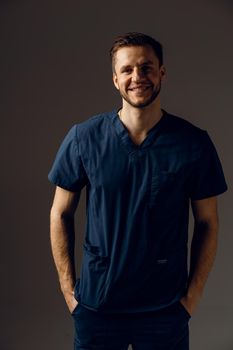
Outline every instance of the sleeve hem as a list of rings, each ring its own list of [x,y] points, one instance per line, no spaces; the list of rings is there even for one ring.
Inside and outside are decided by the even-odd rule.
[[[228,189],[228,186],[225,186],[223,189],[212,192],[211,192],[204,194],[203,194],[199,196],[194,196],[190,197],[190,200],[199,200],[204,199],[215,196],[225,193]]]
[[[70,186],[65,183],[61,181],[60,181],[51,175],[48,175],[48,179],[51,183],[55,185],[71,192],[81,192],[81,189],[76,188],[72,186]]]

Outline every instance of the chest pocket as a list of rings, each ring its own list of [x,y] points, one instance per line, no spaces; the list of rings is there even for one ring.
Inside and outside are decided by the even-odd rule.
[[[151,176],[151,179],[149,189],[149,207],[153,207],[154,206],[161,201],[159,200],[161,199],[166,200],[168,201],[170,196],[173,194],[177,187],[178,183],[178,174],[175,172],[161,170],[155,174]]]

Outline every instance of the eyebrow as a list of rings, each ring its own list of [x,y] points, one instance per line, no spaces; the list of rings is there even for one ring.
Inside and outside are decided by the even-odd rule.
[[[140,67],[141,66],[153,64],[154,63],[150,60],[146,61],[138,65]],[[122,71],[123,70],[130,67],[130,65],[125,65],[123,66],[122,66],[120,70]]]

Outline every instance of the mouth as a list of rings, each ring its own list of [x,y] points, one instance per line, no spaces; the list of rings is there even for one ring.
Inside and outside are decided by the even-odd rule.
[[[150,87],[151,89],[151,85],[145,85],[143,86],[139,86],[128,90],[135,92],[136,93],[142,93],[149,89]]]

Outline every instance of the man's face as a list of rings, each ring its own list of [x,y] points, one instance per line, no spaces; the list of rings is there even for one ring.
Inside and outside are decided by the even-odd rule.
[[[165,68],[163,65],[159,68],[159,61],[153,50],[150,46],[132,46],[128,47],[121,47],[116,53],[115,73],[113,75],[113,81],[115,86],[119,91],[122,98],[128,102],[131,106],[141,108],[148,106],[155,100],[159,93],[161,88],[161,82],[165,74]]]

